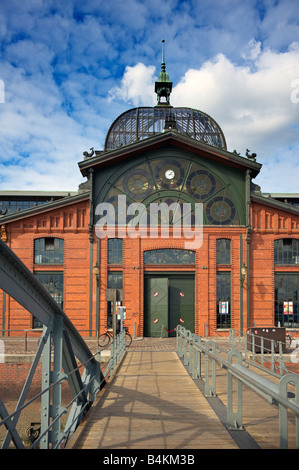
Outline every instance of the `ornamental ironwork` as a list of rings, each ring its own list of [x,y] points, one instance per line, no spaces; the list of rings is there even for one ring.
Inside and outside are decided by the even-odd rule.
[[[175,130],[179,133],[212,146],[218,147],[226,150],[226,143],[224,135],[221,129],[214,119],[201,111],[190,108],[176,107],[159,106],[155,107],[140,107],[129,110],[120,115],[112,124],[107,134],[105,144],[105,151],[111,150],[143,140],[164,132],[170,128]]]

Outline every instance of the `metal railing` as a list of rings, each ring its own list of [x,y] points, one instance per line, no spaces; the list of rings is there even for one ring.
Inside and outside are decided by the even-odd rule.
[[[25,403],[21,396],[14,412],[10,414],[7,413],[5,406],[0,397],[0,415],[4,418],[0,422],[0,427],[5,425],[7,432],[2,444],[3,449],[8,448],[12,440],[16,448],[24,448],[24,440],[16,430],[16,425],[20,417],[22,411],[37,400],[41,400],[41,420],[40,427],[36,429],[35,436],[28,448],[32,449],[37,447],[43,449],[47,448],[58,449],[64,447],[95,400],[99,391],[105,386],[106,379],[113,376],[116,366],[121,360],[126,350],[125,341],[125,331],[121,331],[112,341],[110,345],[110,356],[107,362],[101,362],[101,352],[99,351],[94,355],[85,363],[68,370],[67,374],[62,372],[56,375],[62,375],[50,383],[50,377],[56,373],[52,371],[45,374],[49,379],[47,382],[49,386],[44,386],[42,391]],[[64,382],[68,382],[72,391],[72,399],[65,405],[56,406],[57,410],[53,414],[54,405],[46,406],[50,394],[54,395]],[[67,421],[62,432],[61,421],[62,417],[68,413]],[[91,371],[88,363],[95,358],[96,362],[96,367]],[[83,369],[82,381],[77,382],[73,379],[78,376]],[[42,338],[42,343],[46,344],[45,333]],[[44,353],[47,361],[47,350]],[[50,420],[44,418],[50,416]],[[26,384],[23,390],[28,387]],[[51,408],[52,412],[48,413]],[[81,383],[81,387],[77,386]]]
[[[95,399],[97,392],[104,386],[106,373],[112,374],[116,364],[120,359],[125,349],[125,333],[120,334],[112,343],[111,357],[104,371],[102,371],[99,353],[93,354],[80,334],[68,317],[25,265],[4,242],[0,239],[0,288],[10,296],[43,324],[43,334],[38,346],[15,410],[10,414],[0,396],[0,427],[5,426],[6,432],[1,448],[8,448],[13,440],[14,447],[25,448],[24,444],[17,427],[21,413],[36,400],[40,399],[41,414],[40,435],[34,444],[44,449],[51,448],[59,448],[66,439],[72,434]],[[30,388],[41,359],[42,365],[41,392],[32,399],[28,399]],[[63,405],[62,394],[62,385],[64,381],[68,383],[72,398],[68,405]],[[68,415],[66,425],[62,431],[62,419],[63,415]]]
[[[290,334],[287,332],[285,341],[280,341],[276,339],[265,338],[255,333],[248,331],[242,333],[233,329],[229,329],[227,341],[228,345],[226,350],[237,350],[242,354],[246,362],[253,365],[262,370],[269,371],[276,377],[280,377],[286,373],[290,372],[288,363],[286,353],[291,357],[291,352],[297,362],[296,356],[299,346],[299,336],[292,338]],[[209,327],[211,337],[215,339],[218,349],[220,349],[220,345],[226,340],[226,336],[221,336],[219,330],[214,330]],[[203,323],[202,329],[203,333],[201,338],[209,339],[207,323]]]
[[[279,424],[280,448],[288,448],[288,411],[292,411],[295,415],[296,437],[296,448],[299,448],[299,374],[287,373],[280,378],[278,384],[276,384],[254,371],[248,368],[248,364],[239,350],[232,349],[225,353],[222,351],[219,353],[215,342],[211,340],[202,340],[202,338],[192,333],[180,325],[176,328],[177,338],[177,351],[185,366],[187,366],[190,374],[193,379],[200,379],[204,380],[204,393],[207,397],[216,396],[216,365],[227,371],[227,426],[236,429],[242,428],[243,424],[243,401],[242,386],[246,385],[263,397],[271,404],[277,405],[279,409]],[[233,391],[232,382],[233,376],[237,381],[237,410],[233,405]],[[290,393],[287,388],[291,384],[294,388],[293,398],[290,398]],[[204,376],[202,372],[202,363],[204,359]]]
[[[285,363],[284,352],[286,348],[286,344],[285,342],[267,338],[252,333],[248,331],[246,331],[243,337],[239,331],[236,336],[235,330],[229,330],[229,341],[230,349],[238,351],[244,355],[244,361],[257,367],[264,370],[270,370],[273,375],[277,377],[281,377],[288,372],[287,366]]]

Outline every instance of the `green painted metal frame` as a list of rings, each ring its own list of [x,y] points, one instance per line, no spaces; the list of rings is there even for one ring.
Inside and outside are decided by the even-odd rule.
[[[92,354],[85,342],[68,318],[34,276],[5,243],[0,240],[0,288],[17,301],[44,324],[43,334],[14,413],[9,414],[0,396],[0,425],[5,425],[7,432],[2,444],[3,449],[8,448],[12,440],[16,448],[25,448],[22,439],[16,429],[22,410],[31,404],[36,398],[41,398],[41,434],[31,447],[39,445],[41,449],[58,448],[70,437],[96,398],[97,392],[103,388],[107,374],[113,375],[114,370],[125,351],[125,330],[112,342],[112,349],[111,358],[106,368],[105,374],[101,371],[100,353]],[[42,356],[42,375],[41,392],[34,398],[26,402],[27,397],[35,372]],[[62,384],[67,381],[73,397],[68,405],[62,406]],[[63,432],[61,426],[61,419],[63,415],[68,413],[68,418]],[[81,366],[77,366],[77,359],[81,362]],[[83,366],[82,378],[79,370]]]

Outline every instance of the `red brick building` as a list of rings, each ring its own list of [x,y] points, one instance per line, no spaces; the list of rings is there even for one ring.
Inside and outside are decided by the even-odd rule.
[[[210,334],[226,334],[230,327],[243,332],[253,326],[283,326],[296,331],[299,327],[299,209],[297,195],[264,195],[252,181],[262,169],[254,154],[243,157],[227,150],[224,134],[218,124],[208,115],[196,109],[171,107],[169,100],[172,85],[163,65],[155,89],[158,99],[157,106],[131,109],[118,117],[112,124],[107,134],[104,150],[88,153],[78,167],[86,179],[77,192],[17,211],[4,213],[4,195],[0,193],[0,236],[35,274],[56,300],[83,335],[105,330],[111,322],[111,302],[106,300],[106,288],[123,289],[122,305],[126,307],[125,325],[138,336],[156,336],[172,334],[174,327],[180,323],[201,336],[206,330]],[[0,290],[0,318],[2,329],[13,331],[39,327],[38,322]],[[99,267],[99,274],[95,276],[95,267]],[[26,199],[24,193],[18,200]]]

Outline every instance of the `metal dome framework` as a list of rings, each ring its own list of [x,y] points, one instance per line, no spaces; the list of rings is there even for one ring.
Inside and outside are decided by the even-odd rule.
[[[112,124],[107,134],[105,144],[105,151],[107,151],[131,144],[134,142],[146,139],[170,129],[174,129],[179,133],[194,139],[225,150],[227,149],[224,135],[219,125],[208,115],[198,110],[182,107],[158,106],[156,107],[138,107],[127,111],[120,115]]]

